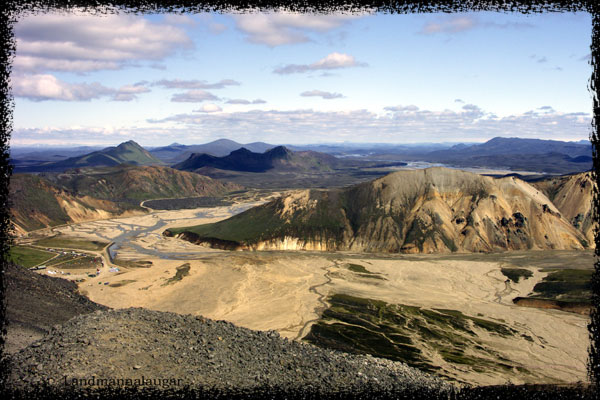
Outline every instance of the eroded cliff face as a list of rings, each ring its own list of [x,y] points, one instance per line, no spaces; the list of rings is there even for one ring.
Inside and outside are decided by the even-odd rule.
[[[458,252],[482,252],[533,249],[583,249],[586,244],[585,236],[570,223],[541,191],[516,178],[493,179],[462,171],[443,168],[433,168],[424,170],[397,172],[376,180],[346,189],[323,191],[304,191],[268,203],[260,208],[215,224],[215,232],[221,232],[220,239],[227,239],[222,232],[235,232],[235,228],[254,224],[255,230],[261,223],[260,215],[270,215],[260,234],[234,240],[236,249],[269,250],[342,250],[376,252],[431,253]],[[206,242],[213,233],[209,230],[199,236]]]
[[[591,176],[591,172],[582,173],[549,179],[533,183],[533,185],[545,194],[554,204],[566,220],[583,233],[587,242],[590,247],[595,247],[594,234],[594,230],[597,224],[594,220],[592,215],[593,201],[593,193],[596,185]]]

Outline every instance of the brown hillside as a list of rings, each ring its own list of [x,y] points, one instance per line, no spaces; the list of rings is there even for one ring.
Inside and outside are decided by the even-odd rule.
[[[376,180],[341,190],[321,191],[307,191],[273,201],[218,223],[188,228],[171,229],[165,234],[180,234],[194,242],[216,243],[234,248],[269,249],[346,250],[356,251],[424,253],[449,252],[482,252],[531,249],[582,249],[586,245],[584,236],[560,215],[559,211],[545,195],[525,182],[512,177],[496,179],[458,170],[442,168],[431,168],[426,170],[400,171]]]
[[[597,224],[593,219],[592,211],[593,201],[593,193],[595,185],[590,172],[551,178],[546,180],[533,183],[533,185],[540,190],[551,200],[561,213],[563,217],[584,234],[587,241],[592,248],[595,244],[594,237],[594,229]]]

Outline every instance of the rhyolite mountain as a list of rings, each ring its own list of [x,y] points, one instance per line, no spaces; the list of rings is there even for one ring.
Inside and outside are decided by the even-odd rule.
[[[146,150],[134,141],[130,140],[113,147],[109,147],[104,149],[79,156],[73,157],[58,161],[52,162],[46,162],[35,165],[30,165],[20,168],[16,165],[16,172],[39,172],[64,171],[68,169],[88,167],[114,166],[122,164],[137,165],[161,165],[164,163],[153,156]]]
[[[535,181],[530,184],[542,191],[553,203],[559,210],[564,218],[585,235],[586,239],[590,246],[594,246],[594,229],[598,226],[592,215],[593,201],[593,194],[597,184],[592,180],[591,172],[549,178]]]
[[[278,146],[261,153],[256,153],[244,148],[233,151],[228,155],[223,157],[217,157],[206,154],[193,154],[186,160],[173,166],[173,168],[186,171],[197,171],[201,172],[201,168],[208,168],[232,171],[251,172],[255,172],[259,173],[271,170],[318,171],[331,171],[338,161],[334,156],[311,151],[304,151],[294,152],[283,146]]]
[[[541,191],[514,177],[496,179],[458,170],[443,168],[430,168],[423,170],[399,171],[375,180],[343,189],[327,190],[304,190],[251,209],[223,221],[193,227],[169,229],[163,233],[168,236],[177,236],[195,243],[230,249],[270,249],[341,250],[379,252],[431,253],[440,252],[483,252],[534,249],[583,249],[588,245],[585,236],[570,223]]]
[[[141,166],[119,165],[119,166],[100,168],[82,168],[59,173],[46,173],[38,175],[26,174],[15,174],[11,177],[9,191],[12,219],[18,231],[25,231],[63,224],[90,220],[111,218],[128,213],[145,211],[139,205],[141,201],[162,198],[179,198],[205,196],[219,196],[231,191],[241,189],[239,185],[219,181],[198,174],[180,171],[160,166]]]

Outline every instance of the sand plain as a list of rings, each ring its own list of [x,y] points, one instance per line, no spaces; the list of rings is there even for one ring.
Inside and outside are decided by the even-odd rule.
[[[193,225],[218,221],[263,201],[263,199],[245,204],[239,203],[232,206],[174,211],[155,211],[146,215],[78,224],[53,229],[65,235],[80,238],[117,242],[119,259],[151,261],[150,268],[124,267],[117,273],[106,273],[79,283],[80,291],[94,301],[114,308],[143,307],[155,310],[198,315],[231,322],[251,329],[274,330],[291,339],[300,339],[305,335],[327,305],[327,296],[336,293],[344,293],[366,298],[383,300],[389,303],[458,310],[468,315],[503,321],[511,327],[533,338],[531,342],[519,336],[501,337],[478,332],[483,340],[505,357],[527,368],[532,374],[521,377],[516,374],[481,373],[439,360],[440,366],[453,375],[476,384],[529,383],[585,382],[588,344],[587,317],[567,312],[520,307],[511,303],[514,297],[527,295],[546,274],[540,271],[545,259],[581,259],[582,252],[548,252],[531,257],[526,254],[510,256],[458,254],[440,256],[432,255],[390,255],[286,251],[236,252],[217,250],[162,236],[162,232],[169,227]],[[507,264],[531,269],[533,277],[515,284],[508,284],[499,269]],[[362,279],[348,271],[347,263],[360,264],[372,272],[381,274],[386,280]],[[176,281],[177,268],[189,264],[188,273]]]

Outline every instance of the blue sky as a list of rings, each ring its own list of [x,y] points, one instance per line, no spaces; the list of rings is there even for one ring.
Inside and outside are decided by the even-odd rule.
[[[401,15],[377,14],[296,14],[283,12],[266,14],[124,15],[95,16],[83,13],[35,15],[22,19],[15,25],[17,48],[11,80],[15,99],[13,145],[112,145],[131,139],[147,146],[202,143],[224,137],[244,143],[262,141],[278,144],[294,144],[328,142],[481,142],[497,136],[575,140],[588,139],[591,127],[592,98],[588,89],[591,30],[591,15],[584,13],[515,14],[511,13],[417,14]]]

